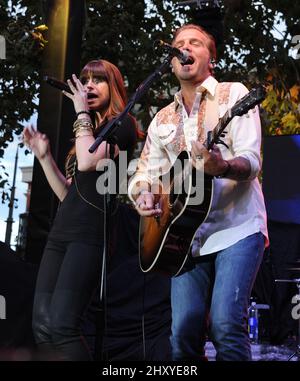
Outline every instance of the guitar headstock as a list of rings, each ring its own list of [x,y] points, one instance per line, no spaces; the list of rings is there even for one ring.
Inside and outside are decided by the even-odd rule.
[[[246,113],[260,103],[261,103],[264,98],[265,98],[266,92],[263,86],[259,86],[259,87],[253,89],[247,94],[242,98],[232,107],[231,112],[232,117],[237,116],[241,116]]]

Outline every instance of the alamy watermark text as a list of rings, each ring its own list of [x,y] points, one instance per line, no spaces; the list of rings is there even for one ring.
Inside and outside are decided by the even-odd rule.
[[[298,294],[296,294],[292,299],[292,304],[297,304],[293,307],[292,312],[292,317],[295,321],[296,320],[300,319],[300,295]]]
[[[5,296],[0,295],[0,319],[6,319],[6,301],[4,297]]]
[[[0,35],[0,59],[6,59],[6,42],[4,36]]]

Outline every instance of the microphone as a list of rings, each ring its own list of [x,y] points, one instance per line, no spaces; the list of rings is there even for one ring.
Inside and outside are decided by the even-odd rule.
[[[176,56],[179,60],[182,65],[187,64],[191,64],[194,62],[193,58],[189,56],[189,54],[186,50],[182,51],[165,42],[161,40],[157,40],[157,45],[168,52],[170,56]]]
[[[44,76],[44,81],[46,82],[53,87],[59,89],[59,90],[63,90],[73,95],[73,94],[70,88],[67,83],[64,82],[56,79],[52,77],[46,76]]]

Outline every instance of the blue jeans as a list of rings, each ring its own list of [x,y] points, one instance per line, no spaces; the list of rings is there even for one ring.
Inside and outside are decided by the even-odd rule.
[[[181,275],[172,279],[171,297],[172,305],[172,333],[171,340],[173,357],[174,361],[193,359],[200,360],[205,356],[204,349],[208,327],[210,328],[210,337],[215,347],[217,360],[237,361],[251,360],[251,351],[247,328],[248,305],[252,287],[263,256],[264,248],[264,236],[260,233],[256,233],[239,241],[235,244],[217,253],[204,256],[194,260],[193,268]]]

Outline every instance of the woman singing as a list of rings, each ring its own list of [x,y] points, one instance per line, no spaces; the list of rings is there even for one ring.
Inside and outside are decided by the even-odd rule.
[[[39,349],[59,360],[93,360],[80,330],[81,321],[97,286],[100,278],[103,248],[104,226],[104,197],[99,186],[96,187],[97,180],[103,173],[98,162],[105,158],[108,144],[103,141],[92,155],[88,150],[95,141],[95,137],[105,123],[122,112],[126,104],[126,93],[122,76],[116,66],[106,60],[96,60],[88,63],[81,72],[79,80],[74,74],[68,84],[73,94],[63,93],[73,101],[77,118],[73,126],[75,143],[66,159],[66,177],[61,173],[52,157],[48,137],[28,126],[24,129],[23,138],[24,142],[33,152],[39,161],[50,185],[61,203],[48,238],[40,266],[35,293],[33,313],[33,326],[34,336]],[[137,140],[137,131],[135,119],[128,115],[116,132],[115,163],[118,168],[120,151],[126,151],[129,160]]]

